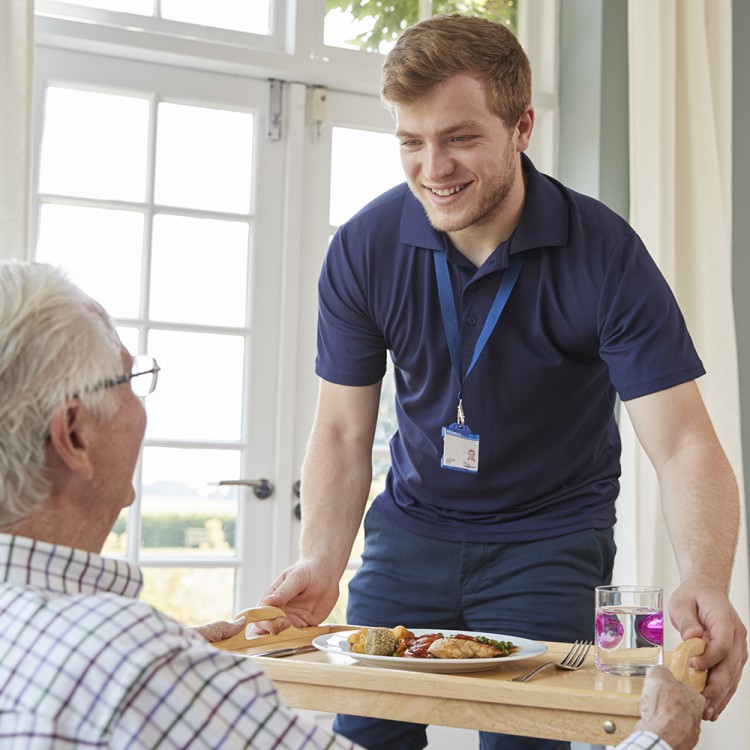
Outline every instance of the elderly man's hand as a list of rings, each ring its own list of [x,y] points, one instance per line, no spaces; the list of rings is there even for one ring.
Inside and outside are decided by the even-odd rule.
[[[654,732],[676,750],[693,750],[699,738],[701,718],[706,702],[702,695],[692,688],[677,681],[668,669],[662,666],[657,666],[649,670],[645,680],[640,705],[641,719],[637,726],[637,730]]]
[[[218,621],[204,625],[192,628],[201,635],[207,642],[217,642],[233,636],[242,631],[243,627],[245,627],[246,623],[244,618],[240,618],[234,622]]]

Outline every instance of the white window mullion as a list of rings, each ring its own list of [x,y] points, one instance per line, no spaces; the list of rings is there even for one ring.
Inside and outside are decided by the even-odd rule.
[[[540,171],[555,176],[558,170],[558,152],[557,115],[559,108],[559,0],[518,0],[518,36],[531,62],[533,86],[532,97],[536,113],[535,127],[528,153]]]
[[[293,451],[294,436],[301,428],[296,422],[296,398],[299,367],[299,334],[301,259],[305,251],[305,227],[295,217],[302,217],[306,196],[304,185],[304,155],[309,132],[307,122],[307,91],[304,85],[291,83],[286,86],[284,126],[286,137],[286,165],[283,193],[284,206],[282,214],[283,224],[282,244],[283,264],[280,292],[281,298],[280,310],[281,314],[280,345],[278,367],[279,391],[276,472],[279,482],[277,502],[279,507],[278,526],[272,557],[274,570],[278,571],[287,566],[297,553],[299,523],[293,511],[298,499],[294,493],[294,485],[298,481],[302,456]]]

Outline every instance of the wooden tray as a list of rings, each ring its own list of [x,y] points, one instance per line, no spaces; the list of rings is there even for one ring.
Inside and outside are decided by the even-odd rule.
[[[576,672],[548,669],[526,683],[510,682],[512,678],[550,660],[561,661],[571,644],[550,642],[546,655],[502,664],[493,670],[463,674],[438,674],[378,668],[359,663],[349,657],[317,651],[279,658],[256,656],[289,705],[300,708],[530,736],[607,745],[617,744],[632,732],[638,719],[643,678],[617,676],[598,672],[590,654],[584,667]],[[214,645],[250,657],[267,649],[308,644],[318,635],[352,629],[357,626],[326,624],[302,629],[290,628],[277,635],[250,636],[240,635]],[[242,611],[248,622],[271,619],[284,614],[276,608],[263,607]],[[682,670],[689,672],[684,658]]]

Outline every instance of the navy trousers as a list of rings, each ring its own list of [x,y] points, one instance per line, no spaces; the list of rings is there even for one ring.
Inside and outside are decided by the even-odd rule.
[[[615,552],[612,529],[598,530],[592,529],[540,541],[512,543],[465,543],[436,540],[396,528],[373,508],[365,518],[365,546],[361,567],[350,582],[347,619],[350,623],[389,627],[436,628],[482,631],[546,641],[594,640],[594,587],[610,583]],[[334,721],[334,730],[370,750],[420,750],[427,746],[426,728],[415,715],[415,723],[389,721],[339,714]],[[479,750],[569,750],[570,743],[479,732]]]

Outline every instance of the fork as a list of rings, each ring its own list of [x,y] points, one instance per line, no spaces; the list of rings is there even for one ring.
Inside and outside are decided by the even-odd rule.
[[[512,681],[524,682],[539,672],[550,666],[554,666],[560,669],[575,671],[580,669],[584,664],[587,655],[592,643],[588,641],[576,641],[572,646],[569,651],[560,663],[554,661],[550,661],[545,663],[525,674],[512,678]]]

